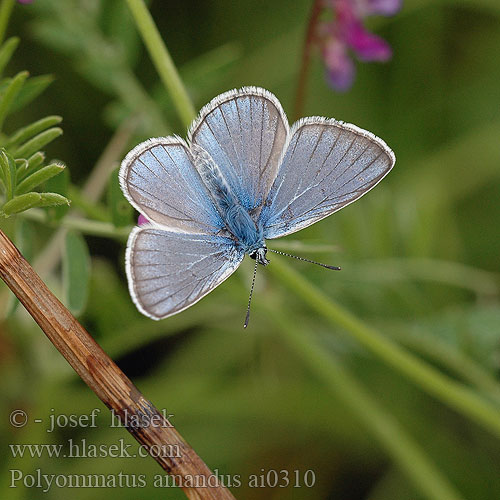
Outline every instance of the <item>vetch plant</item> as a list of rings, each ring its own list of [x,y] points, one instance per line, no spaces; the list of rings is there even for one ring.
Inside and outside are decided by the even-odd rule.
[[[302,114],[305,97],[307,80],[311,57],[314,48],[319,48],[321,53],[326,70],[326,78],[333,89],[339,92],[344,92],[350,89],[353,83],[355,74],[355,67],[352,57],[352,53],[364,62],[374,61],[385,62],[392,57],[392,50],[388,43],[376,35],[366,30],[364,23],[365,18],[375,15],[391,16],[398,12],[402,4],[402,0],[314,0],[309,20],[304,43],[295,101],[294,118],[298,119]]]
[[[338,91],[346,91],[352,86],[355,74],[355,67],[351,53],[357,56],[360,61],[367,62],[373,61],[386,62],[392,57],[392,50],[388,43],[378,36],[366,30],[363,23],[365,18],[375,15],[391,16],[400,10],[402,0],[329,0],[327,8],[333,16],[332,20],[319,22],[318,27],[317,40],[321,50],[326,69],[327,78],[331,86]]]
[[[45,163],[45,154],[40,150],[62,134],[62,129],[57,126],[62,120],[60,116],[48,116],[18,129],[8,134],[4,132],[4,125],[9,115],[28,105],[44,90],[51,81],[49,77],[28,78],[28,72],[23,71],[11,78],[5,76],[0,81],[0,217],[8,217],[35,207],[50,207],[69,204],[69,200],[62,194],[43,190],[43,186],[51,179],[63,171],[65,166],[57,162]],[[17,47],[19,40],[15,37],[7,40],[0,48],[0,75]]]

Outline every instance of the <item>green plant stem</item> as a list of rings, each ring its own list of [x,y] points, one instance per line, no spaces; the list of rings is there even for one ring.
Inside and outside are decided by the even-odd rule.
[[[194,107],[174,64],[170,55],[146,6],[142,0],[126,0],[131,11],[138,29],[161,79],[167,90],[171,95],[178,114],[187,128],[196,115]]]
[[[385,283],[394,282],[411,279],[442,283],[472,291],[479,296],[490,297],[498,297],[500,288],[500,274],[480,269],[460,263],[440,259],[422,258],[413,258],[393,258],[368,261],[357,267],[356,274],[366,280]]]
[[[315,338],[296,328],[296,324],[291,321],[280,311],[279,307],[272,308],[267,303],[266,308],[273,320],[278,326],[283,338],[307,364],[312,371],[327,384],[328,388],[349,408],[361,423],[378,441],[413,483],[426,497],[436,500],[457,500],[463,498],[453,485],[441,473],[415,440],[411,437],[395,418],[382,407],[377,402],[358,382],[343,365],[338,362],[323,348],[319,344]]]
[[[432,359],[456,374],[464,380],[474,385],[481,391],[484,396],[494,399],[497,404],[500,404],[500,385],[490,373],[472,359],[454,348],[426,333],[418,331],[414,335],[399,329],[388,334],[399,343]]]
[[[9,19],[13,8],[15,4],[15,0],[3,0],[0,4],[0,44],[4,41],[5,35]]]
[[[57,223],[58,227],[69,229],[74,229],[86,234],[102,237],[108,237],[120,240],[126,240],[132,228],[130,227],[125,227],[117,228],[110,223],[95,221],[73,216],[66,216]],[[51,223],[47,218],[46,214],[43,210],[35,209],[31,209],[19,215],[27,219],[51,225]]]
[[[272,264],[269,268],[282,282],[320,314],[331,324],[335,327],[340,327],[354,337],[367,349],[404,375],[425,391],[434,396],[459,412],[465,415],[500,438],[500,412],[487,401],[480,397],[468,388],[448,377],[385,337],[375,329],[370,327],[327,297],[298,273],[289,268],[280,258],[274,256]]]

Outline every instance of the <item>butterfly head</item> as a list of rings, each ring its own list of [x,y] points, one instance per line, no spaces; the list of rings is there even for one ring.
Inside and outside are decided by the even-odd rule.
[[[267,266],[268,265],[270,261],[266,258],[267,251],[267,247],[264,245],[249,253],[249,255],[252,259],[256,260],[256,262],[265,266]]]

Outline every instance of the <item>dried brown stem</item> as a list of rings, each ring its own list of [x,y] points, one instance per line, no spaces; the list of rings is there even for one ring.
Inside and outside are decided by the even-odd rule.
[[[50,340],[85,382],[107,406],[118,415],[127,429],[139,443],[149,450],[154,446],[157,451],[163,445],[180,451],[180,457],[165,457],[160,453],[153,453],[153,457],[184,491],[189,499],[234,500],[232,494],[217,481],[216,477],[202,460],[173,427],[141,393],[70,313],[59,300],[55,297],[5,234],[0,229],[0,276],[35,320]],[[149,421],[150,425],[132,427],[129,423],[135,421],[144,422]],[[191,487],[195,480],[198,486],[205,483],[206,487]]]
[[[308,73],[309,69],[312,49],[316,38],[316,31],[317,25],[322,8],[323,0],[314,0],[309,20],[304,43],[303,48],[301,63],[294,105],[294,122],[302,116],[304,107]]]

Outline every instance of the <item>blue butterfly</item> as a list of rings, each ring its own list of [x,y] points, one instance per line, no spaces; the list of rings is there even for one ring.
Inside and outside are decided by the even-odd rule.
[[[296,232],[324,218],[358,199],[384,178],[396,162],[394,154],[384,141],[369,132],[350,124],[321,117],[302,118],[290,127],[280,102],[273,94],[261,88],[246,87],[221,94],[204,107],[190,128],[187,142],[176,136],[150,139],[138,145],[123,160],[120,170],[121,188],[132,205],[151,222],[147,225],[134,228],[129,237],[126,255],[126,269],[131,296],[141,313],[157,320],[181,312],[198,301],[229,277],[238,267],[246,254],[264,266],[268,264],[266,241]]]

